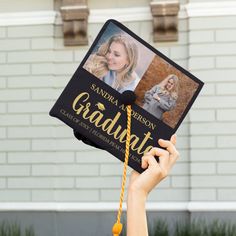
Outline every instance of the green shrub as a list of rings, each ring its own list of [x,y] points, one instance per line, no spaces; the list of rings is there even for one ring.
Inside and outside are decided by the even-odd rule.
[[[0,223],[0,236],[35,236],[34,230],[33,230],[32,226],[23,230],[21,228],[18,223],[11,223],[7,222],[3,221],[5,222]],[[24,233],[21,232],[24,231]]]
[[[157,236],[155,235],[162,236],[167,236],[169,235],[168,230],[168,226],[166,222],[167,221],[165,221],[161,219],[160,219],[156,221],[151,225],[149,223],[149,236]]]
[[[202,220],[194,220],[190,223],[176,223],[175,231],[174,236],[236,236],[236,224],[230,224],[232,223],[216,220],[210,223],[208,223]]]
[[[219,222],[219,220],[214,220],[207,228],[207,225],[205,231],[209,234],[207,235],[216,236],[236,236],[236,225],[224,222]]]
[[[203,220],[193,220],[191,223],[187,222],[178,222],[174,223],[174,227],[172,228],[173,232],[170,232],[167,221],[163,220],[158,220],[148,225],[149,231],[149,236],[236,236],[236,224],[230,224],[232,223],[216,220],[210,223],[208,223]],[[126,236],[126,228],[124,224],[124,227],[121,236]]]
[[[175,236],[204,236],[208,236],[205,231],[205,222],[201,221],[192,221],[190,224],[186,222],[184,223],[177,222],[176,224],[175,231]]]

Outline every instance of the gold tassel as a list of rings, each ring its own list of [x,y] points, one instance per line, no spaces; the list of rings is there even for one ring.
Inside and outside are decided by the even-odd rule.
[[[123,172],[122,183],[120,196],[119,211],[118,209],[117,220],[115,224],[114,223],[112,230],[113,236],[119,236],[122,231],[122,224],[120,223],[120,219],[122,211],[122,206],[124,195],[126,180],[127,169],[129,157],[130,136],[131,134],[131,105],[128,105],[127,108],[127,134],[126,141],[125,158]]]

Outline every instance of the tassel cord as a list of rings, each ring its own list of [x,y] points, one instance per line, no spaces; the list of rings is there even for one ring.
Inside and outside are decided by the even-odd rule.
[[[126,181],[127,169],[129,157],[130,135],[131,137],[131,114],[132,108],[131,110],[131,105],[128,105],[127,108],[127,132],[126,143],[125,154],[125,158],[123,170],[122,183],[121,189],[120,196],[119,208],[117,216],[117,220],[112,229],[113,235],[114,236],[119,236],[122,230],[122,225],[120,222],[120,220],[122,212],[122,207],[124,196]]]

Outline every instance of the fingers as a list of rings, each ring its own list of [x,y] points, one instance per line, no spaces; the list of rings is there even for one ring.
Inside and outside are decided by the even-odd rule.
[[[158,141],[159,145],[164,148],[166,148],[169,153],[170,153],[171,157],[174,157],[176,160],[179,156],[179,154],[174,145],[175,142],[176,144],[176,138],[172,136],[173,137],[171,141],[160,139]]]
[[[170,141],[175,145],[176,145],[177,139],[177,135],[175,134],[174,133],[171,137]]]
[[[148,154],[147,154],[143,156],[142,159],[142,163],[141,165],[143,169],[145,169],[150,165],[154,166],[158,165],[158,164],[155,158],[154,159],[154,155]]]
[[[153,148],[142,157],[142,168],[146,168],[150,166],[148,165],[154,166],[159,165],[163,168],[166,169],[170,169],[174,164],[178,158],[179,156],[179,154],[175,147],[176,141],[176,135],[172,135],[170,141],[168,140],[159,139],[158,141],[159,145],[163,148]],[[155,156],[158,156],[159,158],[159,163],[156,161]],[[166,149],[161,149],[164,148]]]
[[[161,148],[157,148],[156,147],[152,148],[147,154],[149,155],[156,156],[165,156],[169,155],[168,151],[165,150]]]
[[[164,167],[166,167],[168,166],[169,158],[169,152],[163,149],[159,148],[152,148],[151,150],[142,157],[142,168],[146,168],[150,165],[153,166],[157,166],[158,164],[158,163],[154,157],[156,156],[160,157],[159,159],[161,163]]]

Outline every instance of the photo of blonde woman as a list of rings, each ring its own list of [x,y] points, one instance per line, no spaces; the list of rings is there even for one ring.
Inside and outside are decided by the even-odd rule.
[[[182,72],[159,56],[156,55],[140,81],[134,92],[137,96],[136,100],[136,104],[141,107],[151,115],[167,125],[172,128],[174,128],[181,122],[182,116],[184,113],[195,93],[199,87],[199,84],[183,73]]]
[[[145,93],[144,99],[143,108],[150,113],[160,120],[164,119],[163,118],[163,113],[171,110],[175,108],[176,104],[176,101],[178,97],[178,84],[179,80],[177,76],[173,74],[170,74],[162,81],[158,84],[154,86],[149,90]]]
[[[91,55],[87,61],[84,66],[85,69],[121,93],[126,90],[134,90],[138,83],[140,79],[135,70],[136,65],[137,67],[138,53],[138,48],[133,39],[127,35],[121,33],[119,34],[113,35],[110,39],[101,45],[96,52]]]
[[[155,55],[152,51],[139,42],[134,38],[118,27],[114,23],[109,23],[109,24],[94,47],[93,50],[84,64],[83,68],[108,85],[122,94],[126,90],[134,91],[153,59]]]

